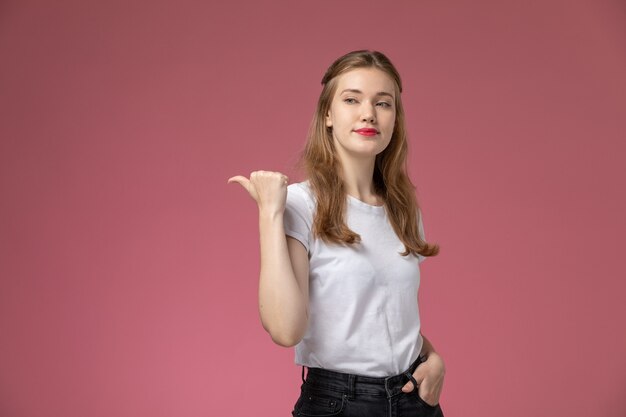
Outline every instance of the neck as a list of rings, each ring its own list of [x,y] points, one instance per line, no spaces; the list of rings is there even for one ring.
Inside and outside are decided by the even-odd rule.
[[[375,166],[375,158],[370,158],[366,159],[342,158],[341,163],[341,171],[339,174],[343,181],[346,193],[358,199],[367,203],[377,205],[382,202],[375,192],[373,182],[373,174]]]

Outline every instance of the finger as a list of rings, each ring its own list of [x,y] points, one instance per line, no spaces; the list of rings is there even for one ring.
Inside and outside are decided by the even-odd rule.
[[[254,200],[257,200],[256,192],[255,192],[251,182],[250,180],[243,176],[236,176],[231,178],[228,182],[236,182],[243,186],[244,188],[250,195]]]
[[[234,176],[228,179],[227,182],[230,183],[240,179],[243,178],[245,178],[239,175],[238,176]]]
[[[416,382],[417,386],[414,386],[413,382],[410,380],[402,387],[402,391],[405,392],[410,392],[414,390],[412,389],[419,389],[419,387],[422,383],[424,379],[425,378],[419,374],[421,373],[416,372],[416,373],[412,375]]]
[[[402,387],[402,391],[406,393],[413,391],[414,387],[413,383],[410,381]]]
[[[236,176],[229,178],[227,182],[229,183],[236,182],[245,187],[243,188],[249,189],[249,187],[248,186],[250,182],[246,177],[242,176],[238,175],[240,176]]]

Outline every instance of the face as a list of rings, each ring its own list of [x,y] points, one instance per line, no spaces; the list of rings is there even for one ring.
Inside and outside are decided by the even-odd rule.
[[[335,148],[341,158],[373,159],[378,154],[384,150],[390,142],[394,127],[396,113],[395,102],[395,91],[393,79],[381,70],[373,68],[358,68],[345,73],[339,76],[336,90],[326,117],[326,126],[331,127]]]

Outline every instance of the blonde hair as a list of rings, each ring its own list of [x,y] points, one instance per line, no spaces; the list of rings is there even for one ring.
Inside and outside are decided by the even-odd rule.
[[[332,128],[325,125],[325,117],[329,109],[337,87],[337,76],[358,68],[375,68],[383,71],[394,80],[396,115],[394,128],[390,142],[386,149],[376,156],[373,183],[375,192],[383,198],[389,221],[397,235],[406,247],[401,256],[414,255],[433,256],[438,254],[439,246],[435,244],[428,244],[419,235],[418,224],[421,213],[415,194],[415,189],[407,174],[407,138],[404,113],[400,96],[402,85],[399,73],[387,57],[379,51],[360,50],[349,53],[339,58],[328,68],[321,81],[323,88],[320,94],[313,119],[311,123],[305,148],[300,157],[299,165],[304,168],[317,201],[317,208],[313,224],[313,235],[328,243],[353,244],[361,242],[360,235],[349,229],[345,222],[346,194],[343,182],[339,175],[340,163],[333,143]]]

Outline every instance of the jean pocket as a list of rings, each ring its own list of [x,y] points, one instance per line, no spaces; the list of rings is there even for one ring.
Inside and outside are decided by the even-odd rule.
[[[418,390],[416,389],[415,389],[411,392],[415,393],[415,397],[416,397],[418,401],[426,407],[430,409],[434,409],[438,407],[438,404],[434,405],[431,405],[426,402],[419,394]]]
[[[315,390],[309,389],[304,391],[303,391],[297,403],[293,413],[294,416],[303,416],[314,417],[333,416],[342,412],[345,406],[346,399],[346,395],[339,392],[323,390]]]

